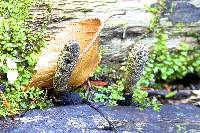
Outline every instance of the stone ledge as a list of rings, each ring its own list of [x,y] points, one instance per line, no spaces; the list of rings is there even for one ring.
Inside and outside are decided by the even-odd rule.
[[[154,112],[149,108],[143,111],[141,111],[133,107],[118,106],[112,107],[105,106],[100,108],[103,112],[113,124],[119,132],[130,132],[132,133],[137,132],[150,133],[148,132],[170,133],[179,132],[177,131],[186,132],[200,132],[200,108],[192,105],[186,104],[181,105],[163,105],[160,112]],[[80,132],[85,132],[98,133],[96,132],[105,133],[111,133],[111,131],[101,129],[105,126],[108,126],[108,124],[103,117],[100,116],[99,113],[92,109],[86,105],[78,105],[74,106],[68,106],[56,107],[44,110],[31,110],[22,115],[16,118],[18,127],[13,127],[10,122],[8,128],[4,128],[0,124],[0,131],[3,133],[36,133],[45,132],[52,133],[57,132],[55,133],[71,132],[75,133]]]

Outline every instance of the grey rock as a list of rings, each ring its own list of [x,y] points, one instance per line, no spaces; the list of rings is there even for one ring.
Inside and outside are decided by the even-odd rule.
[[[144,34],[150,24],[151,14],[146,11],[143,4],[149,5],[156,5],[156,0],[103,0],[105,1],[99,0],[90,1],[86,0],[52,0],[52,7],[51,18],[52,22],[48,26],[48,31],[50,34],[51,38],[54,38],[57,33],[65,27],[65,23],[69,21],[68,19],[76,19],[93,18],[97,17],[104,21],[107,16],[117,11],[126,10],[128,14],[120,16],[116,16],[112,18],[107,22],[105,27],[101,35],[101,41],[100,45],[104,50],[104,54],[102,59],[102,63],[109,65],[109,64],[114,65],[123,64],[125,63],[128,51],[135,43],[135,40],[143,34]],[[163,16],[161,20],[161,24],[167,29],[167,34],[170,36],[167,43],[169,48],[173,50],[173,49],[178,47],[181,42],[189,44],[192,46],[199,43],[199,40],[187,35],[188,33],[200,34],[200,0],[166,0],[167,8],[167,12]],[[42,21],[46,17],[40,18],[45,14],[46,9],[44,5],[47,4],[49,0],[42,0],[44,4],[38,7],[33,8],[32,14],[34,14],[38,21]],[[155,41],[155,35],[150,35],[138,42],[143,44],[150,45],[154,45]],[[178,28],[174,25],[179,22],[182,22],[186,24],[181,28],[182,31],[177,33]]]
[[[170,21],[172,21],[173,24],[180,23],[189,23],[196,22],[200,20],[200,8],[195,6],[195,5],[192,4],[187,1],[181,0],[171,1],[173,0],[166,0],[167,10],[168,15],[166,16],[168,17]]]
[[[134,107],[129,106],[127,107],[123,106],[119,106],[111,107],[106,106],[99,108],[108,118],[113,124],[119,132],[123,132],[125,133],[129,132],[133,133],[137,132],[148,133],[161,133],[192,132],[200,132],[200,108],[195,106],[186,104],[180,105],[164,105],[159,113],[154,112],[149,108],[143,111],[141,111]],[[86,105],[77,105],[75,106],[68,106],[56,107],[45,110],[32,110],[27,112],[21,116],[16,117],[17,123],[17,127],[14,127],[10,122],[8,127],[4,128],[0,124],[0,132],[5,133],[56,133],[70,132],[75,133],[83,132],[94,133],[111,133],[112,131],[107,130],[103,130],[103,126],[108,126],[108,124],[104,118],[99,115],[100,114]]]

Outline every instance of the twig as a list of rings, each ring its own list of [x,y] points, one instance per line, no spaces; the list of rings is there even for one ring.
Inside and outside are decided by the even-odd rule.
[[[174,91],[174,95],[171,97],[166,99],[183,99],[190,97],[192,94],[192,90],[181,90],[177,91]],[[159,96],[165,99],[167,98],[165,97],[171,92],[169,92],[165,90],[147,90],[148,95],[151,96]]]
[[[119,132],[117,130],[107,117],[104,115],[104,113],[94,106],[92,103],[85,99],[83,99],[83,103],[87,104],[88,105],[93,109],[96,111],[108,122],[109,126],[110,127],[104,127],[104,130],[113,130],[115,132]]]
[[[3,92],[0,90],[0,97],[2,98],[3,104],[4,105],[8,112],[11,116],[10,116],[14,125],[16,126],[16,121],[14,115],[14,113],[12,112],[8,102]],[[1,88],[2,86],[3,85],[0,86]]]
[[[88,86],[87,91],[88,92],[86,98],[89,102],[94,96],[94,90],[88,78],[87,83]]]

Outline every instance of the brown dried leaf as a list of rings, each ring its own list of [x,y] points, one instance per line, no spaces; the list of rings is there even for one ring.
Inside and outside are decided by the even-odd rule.
[[[35,87],[51,87],[53,82],[52,80],[57,68],[57,64],[58,58],[64,46],[65,45],[71,40],[75,40],[79,42],[80,46],[80,54],[82,54],[86,47],[89,45],[93,38],[95,36],[101,25],[101,23],[99,19],[95,18],[96,19],[89,19],[78,22],[72,22],[66,25],[66,28],[59,33],[55,38],[54,40],[49,40],[49,45],[45,48],[43,49],[42,54],[35,69],[37,71],[31,80],[30,84],[29,85],[30,87],[34,86]],[[99,50],[99,36],[90,48],[89,48],[87,52],[80,57],[71,75],[68,85],[68,87],[74,89],[83,84],[93,73],[100,61]]]

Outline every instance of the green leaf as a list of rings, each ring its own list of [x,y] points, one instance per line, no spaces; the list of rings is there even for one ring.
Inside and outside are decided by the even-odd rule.
[[[30,104],[29,107],[29,109],[33,109],[37,107],[36,106],[35,104]]]
[[[171,91],[173,92],[169,92],[165,97],[166,98],[170,98],[174,97],[177,93],[177,91]]]
[[[21,102],[20,105],[23,109],[27,109],[28,108],[26,103],[25,102]]]

